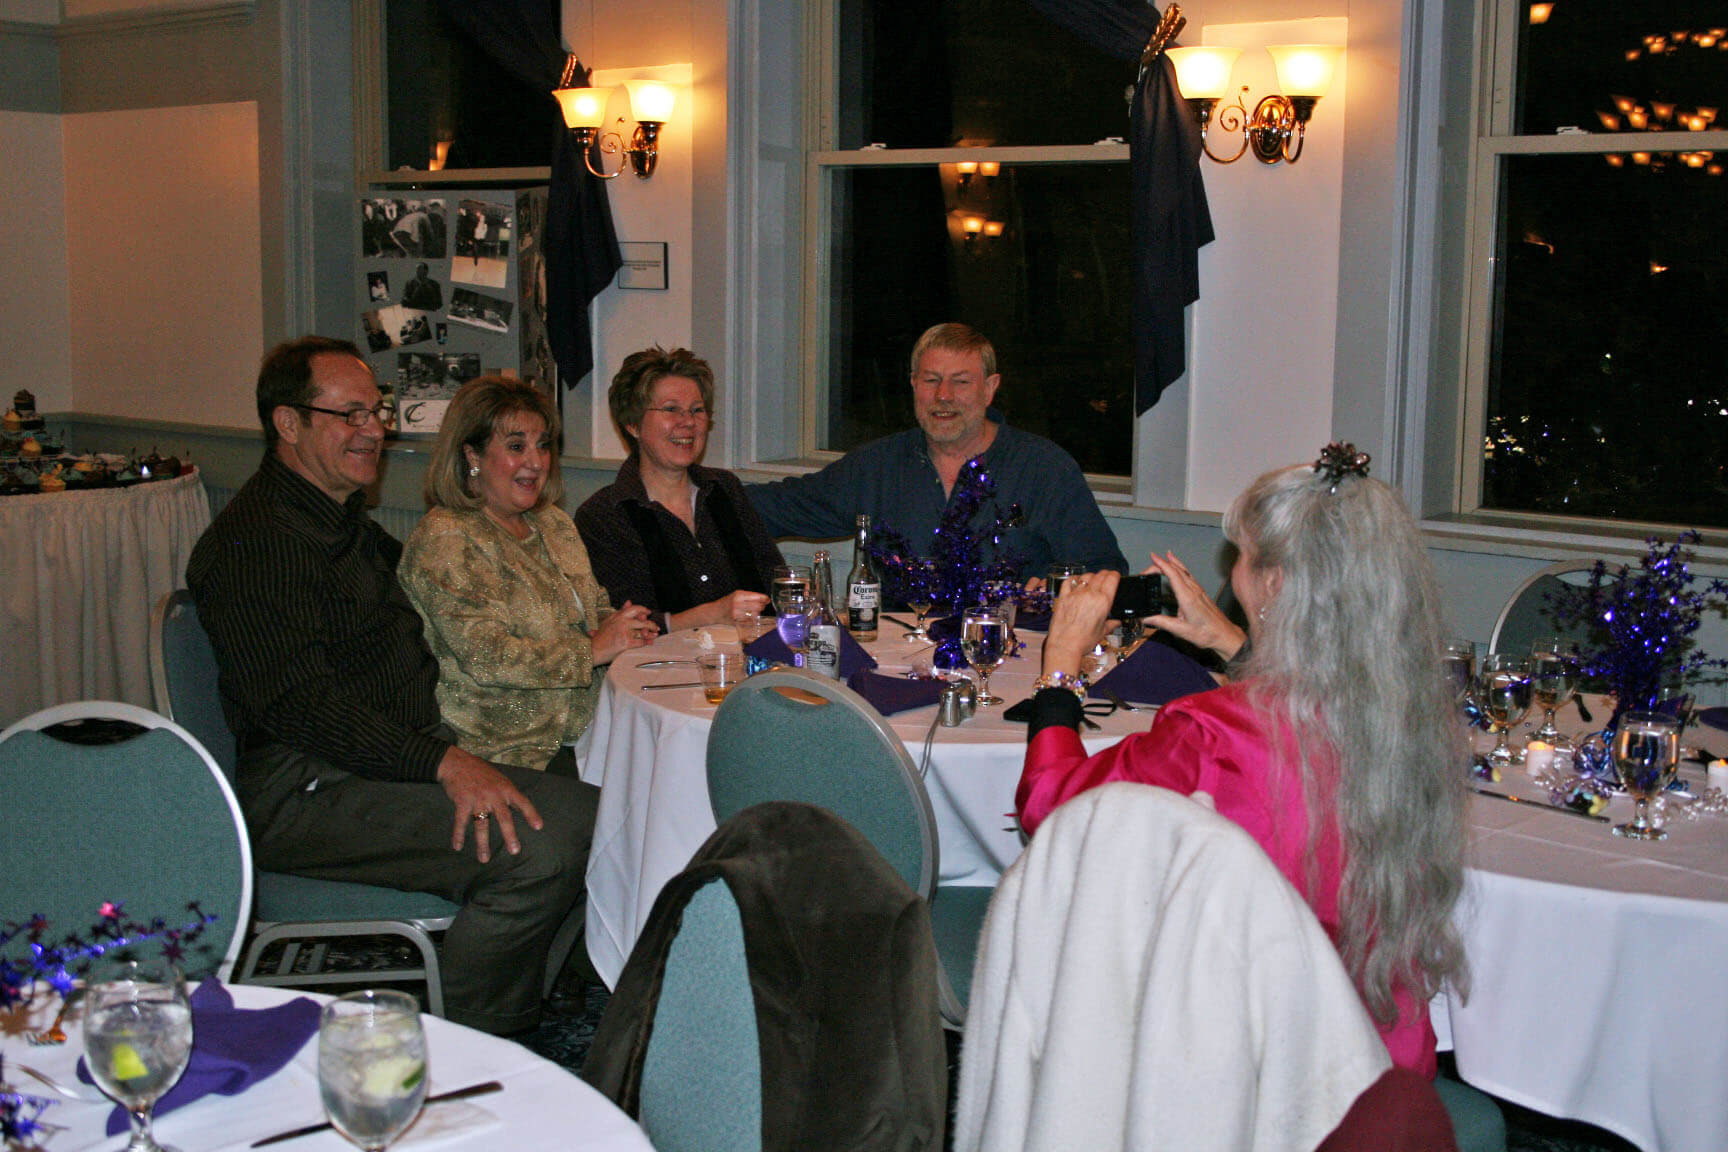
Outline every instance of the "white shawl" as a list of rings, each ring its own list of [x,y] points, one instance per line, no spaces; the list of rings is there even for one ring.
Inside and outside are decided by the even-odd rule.
[[[1055,811],[1001,882],[984,925],[970,999],[955,1132],[956,1152],[1312,1150],[1339,1124],[1351,1105],[1390,1065],[1390,1059],[1330,941],[1304,901],[1245,831],[1186,797],[1142,784],[1112,783],[1082,794]]]

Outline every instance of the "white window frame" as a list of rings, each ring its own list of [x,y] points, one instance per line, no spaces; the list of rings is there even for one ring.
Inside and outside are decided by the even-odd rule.
[[[819,448],[830,402],[825,365],[831,335],[829,319],[833,285],[829,263],[834,177],[844,172],[877,167],[912,167],[988,161],[1017,165],[1129,164],[1129,146],[1124,143],[989,147],[835,149],[840,44],[834,0],[809,4],[806,25],[806,59],[821,61],[808,86],[806,158],[804,193],[801,358],[799,458],[820,465],[838,458],[842,453]],[[1090,487],[1103,498],[1129,499],[1140,470],[1139,421],[1129,431],[1133,460],[1129,475],[1086,474]]]
[[[1570,517],[1482,507],[1482,450],[1487,427],[1494,310],[1494,263],[1499,244],[1500,166],[1503,159],[1516,156],[1710,150],[1728,154],[1728,130],[1612,133],[1592,130],[1588,134],[1519,135],[1514,132],[1518,40],[1527,7],[1525,0],[1479,0],[1476,26],[1476,83],[1471,125],[1468,256],[1462,274],[1462,388],[1454,512],[1488,523],[1516,527],[1569,529],[1622,538],[1672,530],[1672,526],[1652,522]]]

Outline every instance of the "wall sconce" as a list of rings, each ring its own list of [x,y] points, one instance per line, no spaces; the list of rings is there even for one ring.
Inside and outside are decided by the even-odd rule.
[[[637,125],[627,149],[620,132],[603,129],[609,102],[614,92],[613,88],[562,87],[552,92],[559,102],[565,122],[581,149],[584,163],[590,173],[602,179],[614,179],[624,171],[624,163],[610,173],[604,171],[604,156],[622,154],[640,179],[652,177],[657,161],[659,132],[669,118],[675,102],[675,91],[670,86],[650,81],[629,81],[624,86]],[[602,156],[600,169],[595,167],[591,152],[597,140]]]
[[[971,244],[984,229],[986,223],[984,218],[976,216],[966,216],[961,220],[965,243]]]
[[[1004,231],[1004,225],[1001,221],[987,220],[984,224],[983,231],[984,235],[989,238],[996,238],[1001,236]]]
[[[1191,107],[1202,133],[1204,153],[1217,163],[1233,163],[1249,150],[1263,163],[1295,162],[1300,158],[1307,124],[1319,99],[1328,91],[1343,48],[1337,45],[1301,44],[1266,47],[1274,59],[1282,92],[1263,96],[1250,116],[1239,93],[1235,104],[1226,106],[1216,119],[1221,130],[1242,135],[1242,143],[1235,153],[1225,158],[1211,151],[1205,140],[1216,106],[1228,87],[1230,72],[1240,49],[1197,47],[1166,49],[1177,71],[1178,86]]]
[[[979,168],[979,172],[985,177],[987,181],[993,181],[1000,171],[1000,163],[993,161],[985,161],[980,163]]]
[[[958,161],[955,166],[958,177],[958,187],[963,193],[968,187],[973,177],[979,169],[979,163],[975,161]]]

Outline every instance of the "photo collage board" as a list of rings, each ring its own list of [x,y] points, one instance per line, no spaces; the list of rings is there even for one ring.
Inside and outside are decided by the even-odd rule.
[[[501,373],[522,378],[556,396],[556,373],[546,327],[544,263],[542,257],[547,201],[545,186],[514,189],[415,188],[379,190],[358,200],[357,343],[366,354],[386,399],[386,427],[397,436],[436,435],[448,404],[463,383],[485,374]]]

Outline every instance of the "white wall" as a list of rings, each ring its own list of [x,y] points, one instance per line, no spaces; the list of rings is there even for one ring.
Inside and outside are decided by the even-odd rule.
[[[0,111],[0,225],[0,249],[5,255],[7,273],[0,276],[0,346],[8,353],[0,359],[0,407],[8,407],[16,390],[26,388],[34,392],[39,410],[48,414],[73,409],[70,363],[67,246],[62,123],[56,114]]]
[[[667,348],[691,346],[694,273],[692,255],[693,156],[691,126],[695,116],[689,63],[595,69],[591,82],[597,87],[620,85],[627,79],[650,79],[676,86],[678,101],[659,138],[659,158],[654,176],[644,181],[628,171],[607,185],[619,242],[664,242],[667,246],[667,291],[624,289],[613,283],[594,303],[595,368],[591,376],[590,441],[594,457],[623,459],[626,453],[610,422],[604,397],[612,375],[626,355],[655,343]],[[628,100],[621,91],[613,96],[611,119],[628,114]],[[626,122],[626,144],[634,122]],[[608,157],[608,167],[619,160]]]
[[[130,416],[249,428],[257,422],[250,393],[263,343],[257,105],[241,103],[73,114],[64,117],[66,245],[71,316],[77,319],[71,338],[72,405],[86,413]]]
[[[1312,457],[1332,436],[1332,387],[1338,292],[1339,228],[1342,195],[1346,54],[1329,94],[1319,102],[1299,162],[1267,166],[1248,156],[1226,166],[1203,158],[1200,164],[1217,239],[1200,250],[1200,299],[1192,308],[1187,509],[1221,512],[1247,483],[1269,467]],[[1262,47],[1269,43],[1344,43],[1347,20],[1336,18],[1244,24],[1207,24],[1196,38],[1191,24],[1185,42],[1244,48],[1232,72],[1232,87],[1250,86],[1244,100],[1250,112],[1259,98],[1278,89],[1274,64]],[[1229,156],[1238,144],[1217,128],[1215,119],[1209,142],[1214,151]]]

